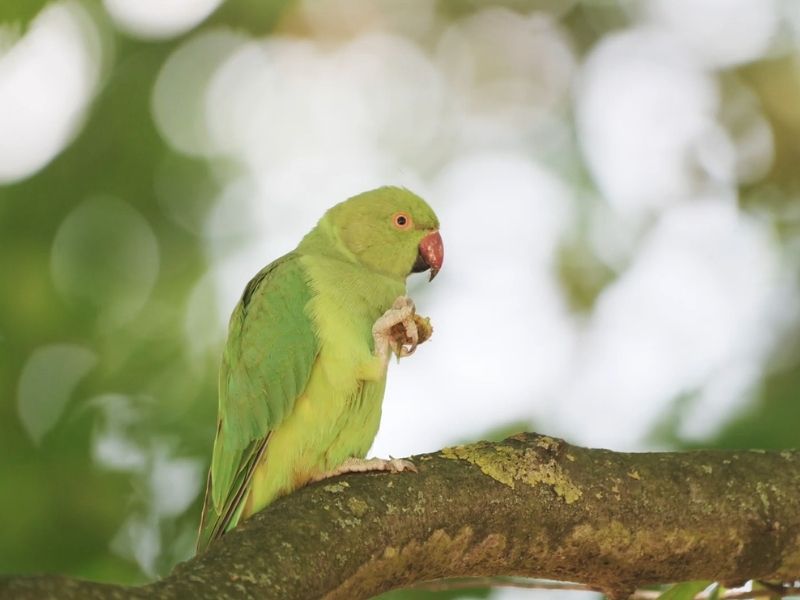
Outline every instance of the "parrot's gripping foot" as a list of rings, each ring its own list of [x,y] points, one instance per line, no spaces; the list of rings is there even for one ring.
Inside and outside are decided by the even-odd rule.
[[[351,457],[347,459],[337,468],[327,472],[314,476],[311,481],[314,482],[347,473],[366,472],[381,471],[393,473],[406,472],[418,472],[416,467],[410,460],[390,458],[388,459],[377,458],[363,459]]]
[[[384,363],[388,363],[390,349],[399,358],[413,354],[419,342],[419,337],[415,312],[415,305],[409,296],[401,296],[396,299],[391,308],[384,313],[373,325],[372,332],[375,345],[375,353],[384,360]],[[403,336],[399,341],[396,329],[399,325],[402,329]]]

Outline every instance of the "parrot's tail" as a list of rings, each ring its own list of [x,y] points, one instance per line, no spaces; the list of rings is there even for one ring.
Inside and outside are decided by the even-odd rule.
[[[242,469],[232,485],[221,511],[217,511],[213,498],[212,485],[212,470],[209,470],[203,507],[200,522],[196,553],[199,554],[205,551],[211,543],[220,538],[223,534],[236,526],[240,519],[250,490],[253,474],[265,451],[270,436],[268,435],[254,446],[255,451]]]
[[[213,536],[214,526],[218,520],[219,515],[217,515],[213,504],[213,498],[211,492],[211,471],[209,470],[206,487],[204,501],[200,521],[196,550],[197,554],[202,553],[217,536]]]

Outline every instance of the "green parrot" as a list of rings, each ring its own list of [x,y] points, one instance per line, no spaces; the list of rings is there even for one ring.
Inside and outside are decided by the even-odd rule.
[[[415,315],[414,303],[406,296],[406,276],[429,269],[432,280],[443,264],[443,246],[436,214],[422,199],[406,189],[385,187],[359,194],[329,209],[296,249],[266,266],[249,282],[232,314],[220,371],[218,422],[198,541],[198,551],[277,498],[310,482],[344,472],[374,470],[399,471],[414,470],[413,464],[402,460],[364,459],[378,430],[389,355],[407,356],[428,333],[426,321]]]

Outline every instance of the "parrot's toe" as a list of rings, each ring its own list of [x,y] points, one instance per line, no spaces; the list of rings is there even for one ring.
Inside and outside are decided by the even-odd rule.
[[[412,299],[408,296],[400,296],[393,302],[392,308],[398,310],[406,308],[410,309],[412,313],[415,311],[415,305]]]
[[[406,471],[416,473],[419,471],[412,461],[405,459],[398,459],[390,457],[390,459],[386,462],[388,471],[397,473]]]
[[[377,352],[388,359],[388,355],[382,348],[390,349],[399,358],[412,354],[416,348],[419,337],[417,328],[414,302],[407,296],[400,296],[394,302],[391,308],[384,313],[373,325],[373,335]]]
[[[416,314],[414,302],[407,296],[399,296],[390,308],[373,324],[373,335],[375,342],[376,353],[388,360],[389,350],[399,359],[410,355],[414,353],[418,345],[428,340],[433,330],[429,319]]]
[[[385,459],[375,457],[375,458],[366,459],[352,457],[347,459],[340,465],[333,470],[317,474],[311,477],[310,481],[314,482],[347,473],[357,473],[381,471],[391,473],[412,472],[417,473],[417,468],[410,460],[393,458]]]

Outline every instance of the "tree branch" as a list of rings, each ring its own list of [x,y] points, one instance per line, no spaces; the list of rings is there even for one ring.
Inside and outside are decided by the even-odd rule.
[[[584,583],[617,598],[627,598],[638,586],[689,580],[723,581],[730,587],[750,579],[790,582],[800,579],[800,452],[710,451],[629,454],[572,446],[560,440],[535,434],[522,434],[498,443],[481,442],[414,458],[419,473],[346,475],[314,484],[277,501],[222,538],[204,554],[179,565],[165,580],[134,588],[78,581],[56,576],[0,578],[0,599],[184,598],[360,599],[423,581],[449,577],[523,576]]]

